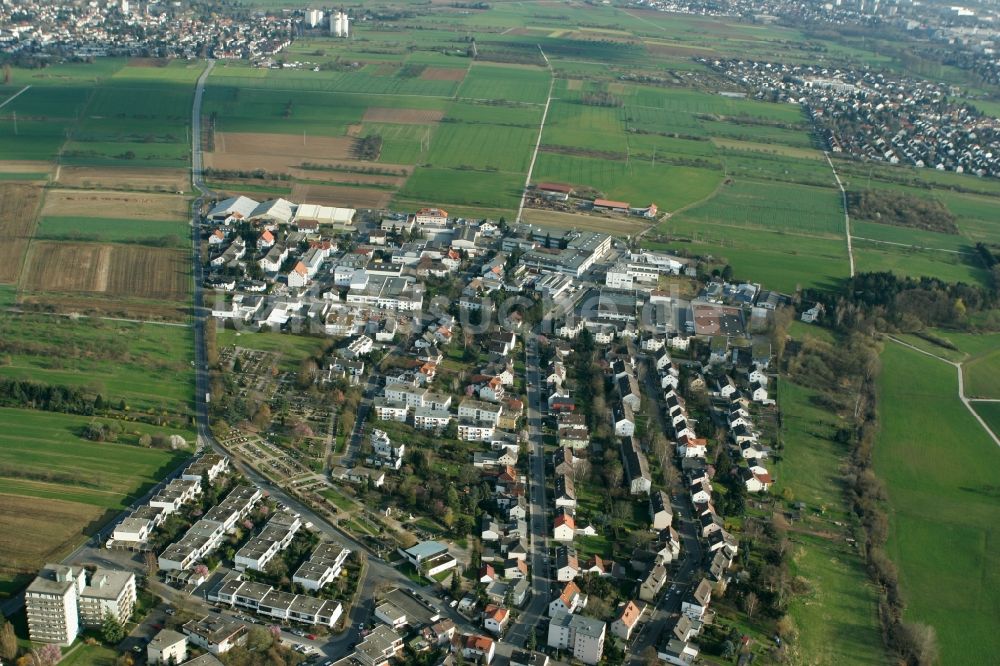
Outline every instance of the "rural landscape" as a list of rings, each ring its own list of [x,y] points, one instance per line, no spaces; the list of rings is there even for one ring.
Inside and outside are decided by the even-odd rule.
[[[18,666],[490,664],[980,664],[1000,650],[1000,557],[994,547],[1000,516],[1000,75],[995,58],[997,9],[988,5],[750,2],[380,0],[338,6],[270,0],[88,3],[28,1],[0,8],[0,473],[0,663]]]

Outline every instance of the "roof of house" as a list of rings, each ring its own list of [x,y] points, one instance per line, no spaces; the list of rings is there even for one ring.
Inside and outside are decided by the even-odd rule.
[[[626,202],[617,201],[604,199],[595,199],[593,203],[594,207],[619,208],[629,208],[630,204]]]
[[[494,641],[486,636],[478,635],[471,635],[466,636],[465,645],[466,649],[473,649],[485,652],[489,652],[493,647]]]
[[[541,182],[536,185],[536,189],[555,192],[559,192],[569,194],[573,192],[573,188],[572,186],[555,183],[545,182]]]
[[[572,581],[568,581],[559,596],[559,598],[566,607],[571,607],[575,597],[581,594],[580,588]]]
[[[556,517],[554,522],[554,526],[557,527],[564,525],[568,526],[571,529],[575,529],[575,522],[572,516],[568,514],[561,514]]]
[[[492,619],[500,624],[505,621],[509,614],[509,610],[495,604],[488,604],[484,610],[484,617],[487,619]]]
[[[623,606],[622,610],[617,619],[618,621],[622,622],[625,626],[630,627],[634,626],[639,619],[642,613],[642,609],[634,602],[630,600]]]
[[[448,213],[445,209],[430,207],[426,207],[418,210],[416,214],[421,216],[425,216],[448,217]]]

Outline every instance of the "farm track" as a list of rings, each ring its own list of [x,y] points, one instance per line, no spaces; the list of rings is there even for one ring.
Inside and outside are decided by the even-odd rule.
[[[26,85],[26,86],[1,103],[0,104],[0,108],[2,108],[8,104],[22,94],[31,88],[31,85]]]
[[[846,195],[846,191],[838,174],[827,151],[823,152],[830,167],[841,193],[845,224],[845,231],[849,262],[849,275],[852,279],[855,274],[855,263],[853,254],[852,237]]]
[[[1000,447],[1000,438],[993,431],[981,416],[976,412],[971,403],[976,401],[981,402],[1000,402],[1000,400],[984,399],[970,399],[965,395],[964,382],[964,376],[962,363],[949,360],[917,347],[892,336],[888,336],[889,339],[898,344],[951,365],[956,368],[958,379],[958,396],[962,402],[974,418],[991,438],[998,447]]]
[[[520,225],[525,204],[528,186],[530,185],[533,171],[537,158],[540,147],[546,120],[552,99],[552,92],[554,87],[555,77],[549,60],[539,45],[539,50],[545,60],[550,73],[550,83],[535,145],[530,162],[520,200],[516,217],[516,223]]]
[[[933,251],[957,254],[975,254],[964,250],[957,250],[922,246],[904,243],[875,239],[857,236],[853,236],[852,239],[880,244],[884,244],[925,251]]]

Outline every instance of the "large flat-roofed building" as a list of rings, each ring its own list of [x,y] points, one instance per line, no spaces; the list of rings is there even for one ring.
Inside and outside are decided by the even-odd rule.
[[[597,261],[604,257],[611,248],[612,236],[595,232],[583,232],[573,237],[567,241],[565,249],[558,250],[534,249],[524,253],[520,261],[526,267],[533,268],[566,274],[577,278],[581,276]]]
[[[136,589],[135,576],[132,572],[118,571],[99,568],[92,575],[89,583],[80,594],[79,607],[81,623],[88,627],[101,627],[106,616],[110,615],[123,625],[131,616],[136,602]]]
[[[78,567],[47,563],[40,571],[38,575],[25,591],[25,599],[30,639],[35,642],[69,645],[76,639],[81,626],[100,627],[108,614],[123,624],[131,616],[136,598],[135,577],[133,573],[99,568],[94,572],[88,586],[85,569]]]
[[[739,307],[723,305],[701,301],[691,302],[691,307],[693,318],[694,334],[701,336],[718,336],[741,337],[745,336],[745,324],[743,310]]]
[[[357,305],[402,311],[416,311],[422,307],[424,291],[424,286],[406,278],[390,276],[371,275],[368,281],[362,286],[351,286],[346,298],[346,303],[350,305]]]
[[[78,598],[85,586],[85,573],[82,568],[55,564],[46,564],[25,591],[25,603],[30,639],[35,642],[50,643],[67,646],[73,643],[79,632]]]

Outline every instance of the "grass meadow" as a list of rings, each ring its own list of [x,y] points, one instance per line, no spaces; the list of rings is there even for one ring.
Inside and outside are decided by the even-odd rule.
[[[0,376],[48,383],[76,386],[115,403],[123,399],[134,412],[157,412],[185,416],[192,414],[194,376],[190,363],[193,350],[193,335],[188,327],[83,319],[77,320],[55,316],[27,315],[5,315],[0,321]]]
[[[779,385],[778,401],[781,407],[784,447],[781,462],[775,467],[779,480],[778,491],[791,490],[796,501],[805,502],[808,508],[800,532],[793,526],[792,574],[808,581],[808,593],[792,598],[789,611],[800,632],[794,650],[809,664],[885,664],[887,660],[881,640],[877,606],[878,597],[865,569],[863,555],[842,539],[811,535],[810,531],[824,532],[830,520],[851,523],[853,519],[845,505],[842,462],[849,452],[846,447],[833,441],[835,430],[845,424],[810,402],[813,390],[783,380]],[[819,506],[825,508],[821,519],[815,517]],[[811,330],[804,330],[795,337],[812,335]]]
[[[901,584],[907,604],[906,620],[929,623],[937,630],[942,663],[975,663],[1000,649],[1000,635],[995,631],[1000,618],[1000,556],[995,548],[1000,512],[995,470],[1000,466],[1000,449],[992,442],[958,399],[954,367],[893,343],[887,343],[883,354],[879,390],[881,428],[874,454],[875,470],[887,485],[890,513],[890,537],[887,549],[899,567]]]
[[[92,442],[81,437],[82,430],[92,420],[88,417],[0,407],[0,596],[14,593],[46,561],[59,560],[86,538],[91,536],[113,516],[184,460],[188,452],[141,448],[135,444],[141,434],[173,434],[178,432],[135,423],[123,423],[124,431],[117,442]],[[191,432],[181,432],[190,442],[193,437]]]

